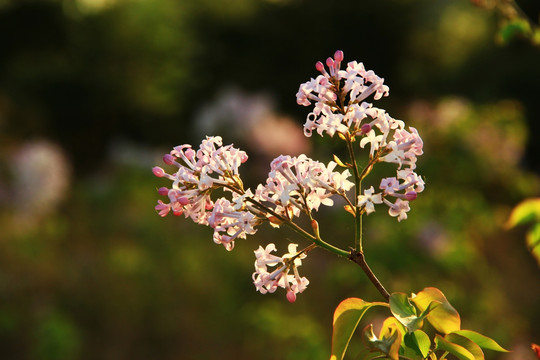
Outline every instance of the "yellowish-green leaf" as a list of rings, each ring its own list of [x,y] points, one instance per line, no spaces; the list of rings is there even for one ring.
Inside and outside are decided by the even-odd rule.
[[[399,328],[400,328],[399,323],[395,318],[389,316],[384,322],[381,329],[380,333],[379,338],[387,347],[386,353],[390,359],[394,360],[398,360],[399,356],[399,351],[402,341],[403,335]]]
[[[516,206],[512,211],[506,224],[507,227],[509,228],[535,221],[536,222],[540,222],[540,198],[531,198],[523,201]]]
[[[417,330],[412,333],[407,335],[409,339],[411,339],[413,343],[416,350],[421,354],[423,358],[426,358],[430,350],[431,345],[431,341],[426,333],[421,330]]]
[[[441,304],[440,302],[432,302],[427,307],[420,315],[417,315],[417,310],[411,303],[406,294],[402,293],[393,293],[390,297],[389,302],[390,308],[392,313],[397,320],[406,327],[409,333],[421,328],[422,328],[424,319],[433,309]]]
[[[366,312],[366,311],[375,306],[388,306],[388,304],[381,302],[366,302],[358,298],[350,298],[341,302],[336,309],[334,313],[333,324],[332,349],[331,360],[342,360],[349,344],[350,340],[360,321]]]
[[[531,39],[534,45],[540,45],[540,28],[537,27],[534,32]]]
[[[506,22],[500,30],[500,35],[499,33],[500,38],[504,44],[508,43],[509,41],[518,36],[522,36],[526,37],[532,35],[532,30],[528,21],[524,19],[519,18],[515,18]]]
[[[390,309],[395,318],[400,321],[403,325],[407,326],[411,323],[417,318],[416,309],[410,302],[406,294],[404,293],[391,293],[389,300]]]
[[[370,360],[374,358],[377,358],[384,354],[380,353],[382,352],[375,352],[370,349],[367,345],[363,345],[360,350],[357,354],[355,358],[355,360]]]
[[[441,350],[449,352],[457,357],[462,360],[476,360],[473,354],[465,348],[460,345],[452,343],[439,335],[436,335],[435,340],[436,350]]]
[[[445,340],[457,345],[461,346],[467,350],[473,355],[475,360],[484,360],[484,355],[482,349],[475,343],[469,339],[463,336],[456,333],[450,333],[445,336]]]
[[[350,168],[350,165],[348,165],[341,161],[341,160],[338,156],[334,154],[333,157],[334,161],[340,166],[346,168]]]
[[[379,337],[375,336],[373,329],[373,325],[371,324],[365,327],[363,331],[363,340],[371,352],[380,352],[387,356],[391,360],[399,360],[399,351],[401,344],[402,335],[399,329],[399,323],[392,317],[388,317],[382,325]]]
[[[455,331],[460,330],[461,322],[459,314],[452,306],[441,291],[432,287],[427,287],[411,298],[411,301],[423,312],[433,306],[431,302],[437,302],[441,304],[434,308],[428,313],[426,318],[435,329],[443,334],[447,334]]]
[[[497,342],[490,338],[477,332],[470,330],[460,330],[455,332],[455,333],[467,338],[475,343],[479,346],[484,349],[492,350],[502,352],[507,352],[509,351],[500,346]]]
[[[540,265],[540,222],[538,222],[527,232],[526,237],[527,246],[529,250],[536,259],[539,265]]]

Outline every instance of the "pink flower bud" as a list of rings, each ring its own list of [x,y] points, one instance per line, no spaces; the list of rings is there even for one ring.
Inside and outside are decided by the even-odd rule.
[[[241,156],[241,163],[245,163],[248,159],[248,155],[245,153],[244,152]]]
[[[334,61],[333,59],[329,57],[328,59],[327,57],[326,64],[329,68],[332,68],[334,65]]]
[[[289,302],[294,303],[296,299],[296,295],[293,290],[288,290],[286,295],[287,299]]]
[[[322,62],[318,61],[315,65],[316,70],[320,72],[323,72],[324,70],[324,66]]]
[[[337,50],[334,55],[334,58],[336,62],[340,62],[343,61],[344,57],[344,55],[343,51],[339,50]]]
[[[173,215],[178,216],[182,215],[183,213],[183,208],[179,205],[181,204],[176,203],[172,205],[172,207]]]
[[[183,197],[179,197],[175,200],[182,205],[186,205],[189,204],[190,201],[188,197],[182,196]]]
[[[405,194],[405,198],[409,201],[412,201],[416,199],[417,197],[417,193],[414,191],[410,191]]]
[[[153,174],[158,177],[162,177],[165,176],[165,171],[160,167],[157,166],[152,169]]]
[[[370,124],[363,124],[361,127],[361,134],[367,134],[371,129],[372,128]]]
[[[168,195],[169,189],[165,187],[162,187],[158,189],[158,194],[162,196],[166,196]]]
[[[175,159],[175,157],[170,154],[165,154],[163,157],[163,161],[168,165],[172,165],[174,163]]]

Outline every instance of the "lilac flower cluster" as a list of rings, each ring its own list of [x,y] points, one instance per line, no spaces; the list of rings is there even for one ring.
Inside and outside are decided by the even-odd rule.
[[[207,137],[196,151],[188,144],[176,147],[162,158],[164,163],[175,168],[174,173],[167,173],[162,167],[153,167],[153,173],[172,182],[172,186],[159,188],[158,193],[167,198],[168,202],[159,200],[155,208],[161,217],[171,213],[191,218],[196,223],[209,226],[214,230],[213,239],[216,244],[221,244],[229,251],[235,247],[235,241],[256,233],[256,227],[265,222],[275,227],[286,224],[313,242],[303,250],[297,250],[298,244],[290,244],[287,253],[280,257],[272,254],[277,249],[273,243],[255,250],[255,271],[252,276],[256,289],[262,293],[273,293],[278,287],[285,288],[289,302],[295,301],[297,293],[303,293],[310,281],[299,275],[298,268],[309,251],[316,246],[327,245],[321,238],[313,214],[321,205],[332,206],[334,195],[343,198],[347,204],[346,208],[357,217],[374,212],[377,204],[386,204],[390,215],[401,221],[407,218],[410,203],[424,188],[424,181],[415,172],[417,156],[422,155],[422,141],[415,128],[406,129],[403,121],[394,119],[384,111],[364,101],[372,94],[375,100],[388,95],[389,89],[373,71],[366,71],[362,63],[351,62],[342,70],[343,53],[339,51],[326,61],[328,71],[320,61],[315,65],[321,75],[301,85],[297,95],[297,103],[306,106],[315,105],[304,126],[304,134],[309,137],[315,131],[322,136],[338,134],[341,139],[346,141],[351,152],[352,164],[344,164],[338,159],[325,164],[302,155],[295,157],[280,155],[272,161],[266,182],[257,186],[254,192],[244,188],[239,173],[239,168],[247,159],[247,154],[231,145],[224,146],[220,136]],[[379,186],[380,192],[376,192],[373,186],[367,189],[357,189],[353,200],[347,193],[363,180],[378,161],[397,164],[396,176],[383,178]],[[369,144],[369,162],[360,174],[354,159],[352,145],[358,138],[360,148],[365,149]],[[312,233],[301,228],[294,220],[304,213],[312,222]],[[216,189],[221,189],[217,198],[212,198]],[[336,171],[337,166],[345,167],[344,171]],[[326,249],[338,249],[328,244]],[[354,182],[349,180],[353,176]]]
[[[358,196],[357,203],[367,215],[376,210],[374,205],[384,203],[389,207],[389,214],[399,221],[407,218],[407,213],[410,209],[409,204],[424,188],[424,181],[415,172],[417,157],[423,154],[423,143],[416,129],[411,127],[407,130],[403,121],[392,118],[386,111],[364,101],[373,93],[375,101],[389,94],[389,88],[384,84],[384,80],[370,70],[366,71],[362,63],[349,62],[345,71],[340,69],[343,58],[343,51],[337,51],[333,57],[326,60],[328,72],[320,61],[316,65],[316,69],[321,72],[319,76],[301,85],[297,95],[297,103],[306,106],[314,105],[313,111],[308,114],[304,129],[305,136],[311,136],[314,129],[321,137],[325,133],[332,137],[336,132],[343,138],[352,141],[360,137],[359,147],[364,148],[369,144],[369,155],[371,164],[378,162],[385,162],[397,164],[396,177],[382,179],[379,186],[381,192],[375,193],[374,187],[364,190],[364,194]],[[395,199],[392,203],[391,198]]]
[[[326,166],[322,163],[313,160],[304,155],[293,157],[281,155],[273,160],[271,164],[271,169],[265,185],[260,184],[256,191],[257,199],[272,204],[275,212],[290,220],[294,217],[300,216],[301,212],[309,213],[313,210],[318,210],[320,205],[333,206],[333,201],[330,197],[335,194],[344,195],[354,184],[346,179],[351,175],[348,170],[341,172],[333,171],[337,164],[332,161]]]

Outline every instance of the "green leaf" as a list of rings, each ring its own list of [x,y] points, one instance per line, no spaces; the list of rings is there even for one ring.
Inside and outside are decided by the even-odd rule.
[[[450,333],[445,336],[445,340],[457,345],[461,346],[467,350],[473,355],[475,360],[484,360],[484,355],[480,347],[475,343],[469,339],[463,336],[456,333]]]
[[[526,238],[528,247],[533,256],[535,257],[539,265],[540,265],[540,222],[539,222],[526,234]]]
[[[405,335],[405,343],[410,347],[417,351],[422,357],[422,358],[426,358],[430,350],[431,345],[431,341],[426,333],[421,330],[417,330],[412,333]]]
[[[411,303],[406,294],[402,293],[393,293],[390,297],[389,302],[391,311],[395,318],[400,321],[403,325],[407,327],[408,332],[413,332],[423,326],[423,320],[433,309],[441,304],[440,302],[431,302],[418,317],[416,308]]]
[[[467,338],[475,343],[479,346],[484,349],[492,350],[502,352],[507,352],[509,351],[500,346],[497,342],[492,339],[477,332],[470,330],[460,330],[453,333],[463,336]]]
[[[526,238],[527,240],[527,245],[531,250],[539,246],[540,246],[540,221],[533,226],[527,234]]]
[[[350,340],[360,321],[366,312],[366,311],[375,306],[388,306],[388,304],[381,302],[366,302],[358,298],[350,298],[341,302],[336,309],[334,313],[333,324],[332,349],[331,360],[342,360],[349,344]]]
[[[513,209],[507,222],[505,227],[509,228],[531,222],[534,222],[533,227],[527,232],[526,237],[527,246],[529,250],[536,259],[540,266],[540,198],[532,198],[521,202]]]
[[[462,360],[475,360],[474,355],[469,351],[463,347],[457,344],[452,343],[439,335],[436,335],[435,340],[436,350],[441,350],[449,352],[457,357]]]
[[[404,293],[391,293],[389,300],[390,309],[395,318],[400,321],[403,325],[407,326],[417,318],[416,313],[416,309],[410,302],[406,294]]]
[[[365,345],[361,348],[361,349],[359,353],[356,355],[355,360],[370,360],[376,358],[377,358],[382,355],[384,355],[380,352],[375,352]]]
[[[402,335],[399,329],[400,326],[394,317],[388,317],[382,325],[379,337],[375,336],[373,330],[373,325],[371,324],[365,327],[363,331],[363,339],[371,352],[380,352],[384,354],[392,360],[399,360],[399,351],[401,344]]]
[[[399,322],[393,317],[390,317],[385,320],[383,324],[379,335],[379,339],[385,344],[387,351],[385,352],[391,360],[399,360],[399,351],[401,344],[403,336],[401,331],[399,330],[400,326]]]
[[[349,168],[352,166],[346,164],[342,162],[340,158],[336,155],[334,153],[333,158],[334,160],[340,167]]]
[[[459,330],[461,323],[459,314],[452,306],[441,291],[432,287],[428,287],[423,290],[411,298],[411,301],[423,312],[433,306],[432,303],[437,302],[441,304],[432,309],[427,315],[427,319],[434,328],[441,333],[446,334]]]
[[[508,21],[503,26],[500,31],[500,36],[503,43],[507,43],[511,40],[517,36],[522,36],[526,37],[531,34],[532,30],[528,21],[520,18],[516,18]]]
[[[523,201],[516,206],[512,211],[506,224],[507,227],[509,228],[513,227],[534,221],[540,222],[540,198],[531,198]]]

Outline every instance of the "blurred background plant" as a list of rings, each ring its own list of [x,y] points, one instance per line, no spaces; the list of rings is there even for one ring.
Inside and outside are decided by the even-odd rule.
[[[392,93],[380,106],[418,128],[425,142],[425,154],[418,165],[429,184],[406,221],[398,224],[385,216],[367,216],[365,244],[368,260],[389,291],[414,292],[431,285],[440,288],[463,316],[463,326],[486,334],[513,351],[497,359],[535,359],[529,344],[540,340],[540,270],[524,244],[526,229],[507,230],[504,226],[515,204],[540,193],[540,148],[539,135],[540,51],[535,45],[540,7],[536,0],[504,2],[529,24],[531,32],[514,31],[500,24],[505,14],[490,2],[458,0],[389,0],[385,2],[278,0],[212,0],[0,0],[0,286],[0,352],[8,359],[315,359],[329,357],[332,313],[339,302],[349,295],[376,302],[380,296],[354,264],[316,251],[303,266],[312,283],[293,306],[280,297],[256,294],[250,276],[253,269],[253,245],[238,243],[234,253],[227,253],[211,242],[211,230],[174,217],[162,219],[154,213],[157,182],[150,169],[165,151],[176,144],[199,143],[202,135],[221,135],[250,154],[243,176],[258,182],[265,178],[269,159],[280,153],[304,153],[327,162],[340,143],[299,137],[306,113],[294,100],[299,84],[315,74],[313,64],[340,49],[386,79]],[[318,214],[322,233],[348,243],[354,229],[344,212],[326,209]],[[297,240],[295,233],[267,231],[257,233],[260,242]]]

